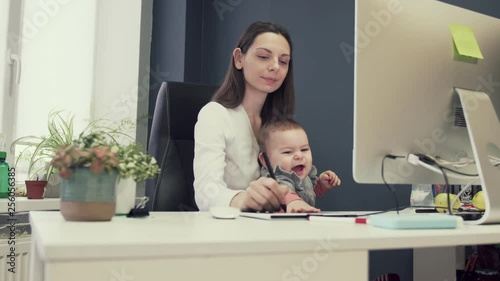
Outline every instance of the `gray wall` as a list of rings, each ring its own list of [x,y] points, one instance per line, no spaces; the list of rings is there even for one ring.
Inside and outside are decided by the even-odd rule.
[[[214,5],[217,1],[207,0],[204,3],[204,29],[203,38],[205,54],[203,58],[203,70],[202,83],[219,84],[222,80],[227,68],[232,50],[242,31],[254,20],[271,20],[286,26],[291,34],[294,46],[293,54],[297,109],[296,118],[307,130],[312,148],[315,165],[321,170],[330,169],[336,172],[342,180],[342,186],[329,192],[323,197],[318,199],[318,206],[324,210],[380,210],[394,207],[394,202],[386,187],[379,185],[358,185],[352,179],[353,103],[353,63],[346,60],[338,46],[342,41],[354,45],[354,1],[348,0],[341,1],[265,0],[239,1],[218,1],[225,3],[238,2],[231,10],[217,11]],[[398,188],[399,198],[402,204],[409,204],[409,187]]]
[[[270,20],[284,25],[290,32],[294,46],[293,60],[297,103],[296,119],[307,129],[313,153],[314,161],[319,170],[332,169],[342,178],[342,186],[329,192],[323,197],[318,199],[317,205],[324,210],[382,210],[394,207],[394,201],[385,186],[356,184],[352,178],[353,102],[354,65],[351,60],[345,58],[339,47],[342,42],[354,46],[354,0],[272,0],[186,0],[187,11],[182,12],[182,8],[173,13],[169,7],[182,6],[179,0],[155,0],[153,26],[153,39],[151,65],[159,64],[162,69],[167,69],[171,74],[167,80],[193,82],[217,85],[221,83],[228,65],[231,53],[241,33],[252,22],[259,20]],[[401,250],[399,251],[375,251],[370,254],[370,279],[384,272],[397,272],[403,280],[412,280],[412,250]],[[443,0],[445,2],[490,15],[500,17],[500,3],[487,0]],[[397,194],[401,205],[409,205],[410,186],[402,185],[397,187]],[[155,96],[157,89],[152,88],[152,101]],[[178,42],[184,36],[186,41]],[[185,63],[179,66],[180,60]],[[188,30],[186,34],[178,34]]]
[[[156,95],[160,87],[162,81],[183,81],[184,77],[185,63],[184,59],[186,51],[186,35],[187,26],[186,28],[187,5],[186,1],[167,0],[163,1],[153,0],[153,20],[151,36],[150,81],[150,94],[148,112],[150,117],[153,115],[156,99]],[[152,118],[150,118],[148,124],[148,128],[151,128]]]

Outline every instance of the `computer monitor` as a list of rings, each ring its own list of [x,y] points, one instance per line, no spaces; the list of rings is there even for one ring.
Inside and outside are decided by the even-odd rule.
[[[443,174],[428,167],[409,163],[409,154],[425,154],[451,161],[473,159],[477,162],[459,170],[468,174],[478,174],[478,177],[461,176],[450,172],[446,173],[450,184],[481,184],[486,196],[486,212],[477,223],[500,223],[500,167],[492,164],[488,156],[500,157],[500,125],[496,112],[500,112],[500,19],[474,12],[434,0],[357,0],[355,19],[355,55],[353,177],[357,183],[383,183],[381,169],[384,161],[384,173],[386,181],[392,184],[445,183]],[[449,24],[471,27],[484,59],[479,59],[457,55]],[[386,155],[403,156],[400,158],[383,160]]]

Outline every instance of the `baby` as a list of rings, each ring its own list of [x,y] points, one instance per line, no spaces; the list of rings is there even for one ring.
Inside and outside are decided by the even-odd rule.
[[[315,203],[316,195],[321,196],[328,190],[341,184],[339,177],[333,172],[329,170],[324,172],[317,176],[317,171],[315,167],[312,163],[312,155],[306,132],[294,119],[285,118],[273,120],[264,125],[261,129],[258,141],[260,148],[259,160],[262,165],[261,176],[269,176],[268,168],[272,168],[279,184],[288,186],[290,190],[286,196],[286,212],[319,212],[320,210],[314,207]],[[263,153],[267,154],[271,167],[267,167],[265,161]]]

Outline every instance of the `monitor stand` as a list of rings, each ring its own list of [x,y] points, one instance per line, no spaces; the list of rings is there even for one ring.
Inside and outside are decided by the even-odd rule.
[[[490,99],[487,93],[457,88],[454,89],[458,93],[462,105],[476,165],[485,199],[485,213],[480,219],[476,220],[466,221],[470,224],[487,224],[500,223],[500,166],[494,166],[489,159],[489,155],[496,152],[500,152],[500,128],[497,116]]]

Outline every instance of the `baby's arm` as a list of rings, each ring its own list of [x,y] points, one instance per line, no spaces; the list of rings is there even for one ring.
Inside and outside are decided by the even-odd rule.
[[[289,188],[289,192],[285,195],[285,204],[287,205],[294,201],[298,200],[302,200],[299,195],[290,189]],[[281,186],[285,186],[287,185],[283,185]]]
[[[320,209],[315,208],[306,203],[295,191],[293,187],[293,183],[288,180],[287,178],[283,177],[278,177],[278,182],[281,186],[286,187],[290,190],[285,196],[286,211],[287,213],[291,213],[308,212],[313,213],[320,212]]]
[[[329,170],[322,173],[321,173],[316,182],[316,184],[314,188],[315,193],[319,196],[321,196],[327,191],[336,186],[339,186],[341,183],[341,181],[337,175],[333,172]]]
[[[304,201],[299,197],[299,200],[292,201],[291,203],[287,204],[287,208],[286,212],[289,213],[317,213],[321,211],[321,210],[311,206]]]

